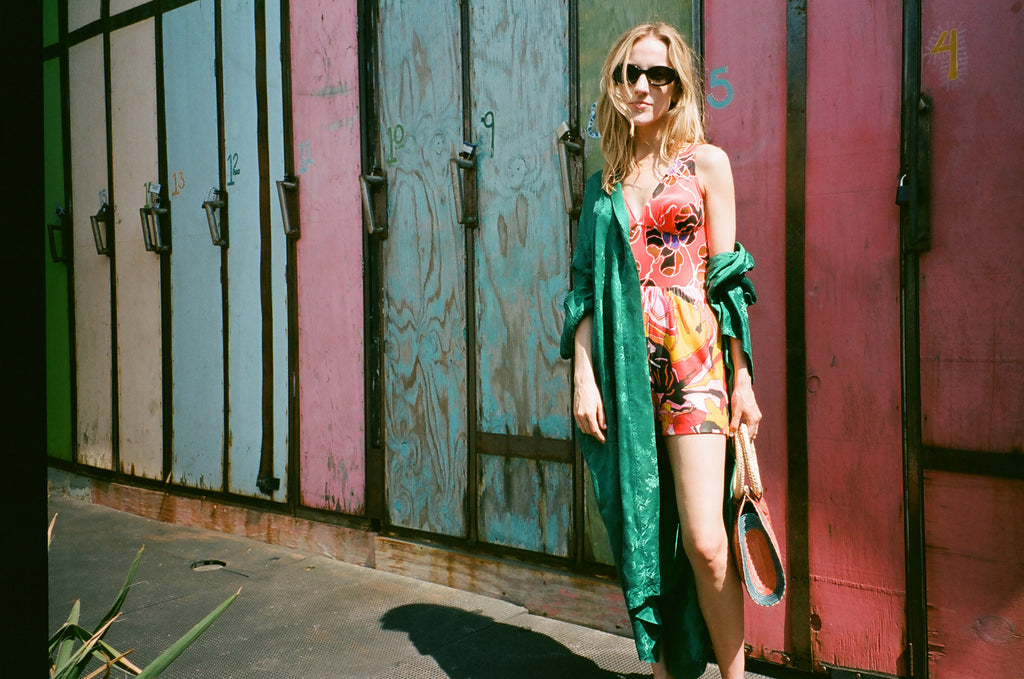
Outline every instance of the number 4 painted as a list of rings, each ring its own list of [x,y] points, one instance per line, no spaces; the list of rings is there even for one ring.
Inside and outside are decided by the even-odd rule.
[[[930,54],[936,55],[946,51],[949,57],[949,65],[947,75],[947,81],[953,81],[958,79],[958,29],[943,30],[934,46],[930,49]]]

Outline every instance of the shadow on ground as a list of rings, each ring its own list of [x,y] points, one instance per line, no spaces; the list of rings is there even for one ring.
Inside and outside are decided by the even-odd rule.
[[[633,679],[645,676],[638,674],[621,674],[601,668],[593,660],[576,654],[569,647],[542,633],[514,625],[499,622],[482,614],[436,604],[408,604],[391,609],[381,619],[381,629],[405,632],[420,654],[432,656],[450,679],[476,679],[482,677],[497,679],[564,679],[569,676],[578,679]]]

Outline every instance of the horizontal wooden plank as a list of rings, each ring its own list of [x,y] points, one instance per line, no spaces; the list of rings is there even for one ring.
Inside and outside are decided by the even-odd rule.
[[[583,625],[623,636],[632,636],[620,587],[617,582],[550,570],[542,567],[459,552],[435,546],[416,544],[382,536],[377,538],[375,546],[376,567],[384,571],[501,599],[523,606],[532,613]]]
[[[186,525],[243,537],[326,556],[346,563],[373,567],[374,533],[292,516],[230,505],[202,498],[188,497],[165,492],[111,483],[93,479],[91,483],[91,499],[93,503],[167,523]]]
[[[491,455],[507,457],[514,457],[572,464],[574,456],[574,448],[572,440],[561,440],[532,436],[520,436],[479,432],[476,437],[477,453]]]

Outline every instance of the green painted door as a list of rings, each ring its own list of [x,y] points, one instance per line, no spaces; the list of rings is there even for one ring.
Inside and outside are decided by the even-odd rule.
[[[44,141],[44,175],[43,238],[45,266],[46,344],[46,389],[47,455],[71,462],[73,455],[72,437],[71,344],[69,317],[69,272],[72,265],[72,245],[69,219],[66,213],[61,88],[61,62],[55,58],[43,63]]]
[[[603,168],[603,158],[600,151],[600,136],[596,128],[595,115],[598,96],[600,71],[606,56],[615,39],[625,31],[639,23],[655,21],[663,21],[676,27],[688,42],[693,46],[693,0],[639,0],[627,3],[603,0],[580,0],[579,5],[579,54],[581,117],[579,123],[585,142],[585,177]],[[586,478],[585,531],[584,549],[586,559],[608,564],[612,564],[612,556],[606,533],[598,512],[589,473]]]

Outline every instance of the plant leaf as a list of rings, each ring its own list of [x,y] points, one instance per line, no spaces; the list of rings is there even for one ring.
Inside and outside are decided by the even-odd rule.
[[[145,549],[144,544],[138,552],[130,568],[128,575],[116,600],[111,608],[101,621],[101,626],[106,624],[118,614],[123,605],[135,576]]]
[[[108,676],[111,667],[122,661],[126,663],[125,656],[133,651],[130,650],[122,654],[104,660],[105,664],[104,666],[98,668],[82,679],[93,679],[101,673],[106,671]],[[138,673],[137,667],[134,673]]]
[[[106,632],[109,627],[120,614],[116,614],[113,618],[100,627],[83,645],[69,657],[66,664],[57,666],[54,679],[77,679],[88,663],[90,654],[96,644]]]
[[[241,591],[241,587],[236,593],[223,602],[194,627],[160,655],[138,675],[136,679],[150,679],[157,676],[210,626],[237,598]]]
[[[57,651],[57,655],[55,660],[57,667],[62,667],[70,656],[73,645],[73,639],[67,639],[67,628],[72,625],[77,625],[80,613],[80,600],[76,600],[66,622],[50,640],[49,649],[51,655],[54,651],[54,646],[58,644]]]
[[[52,536],[55,523],[57,517],[57,513],[55,513],[52,518],[47,531],[47,545],[48,551],[52,540]]]

